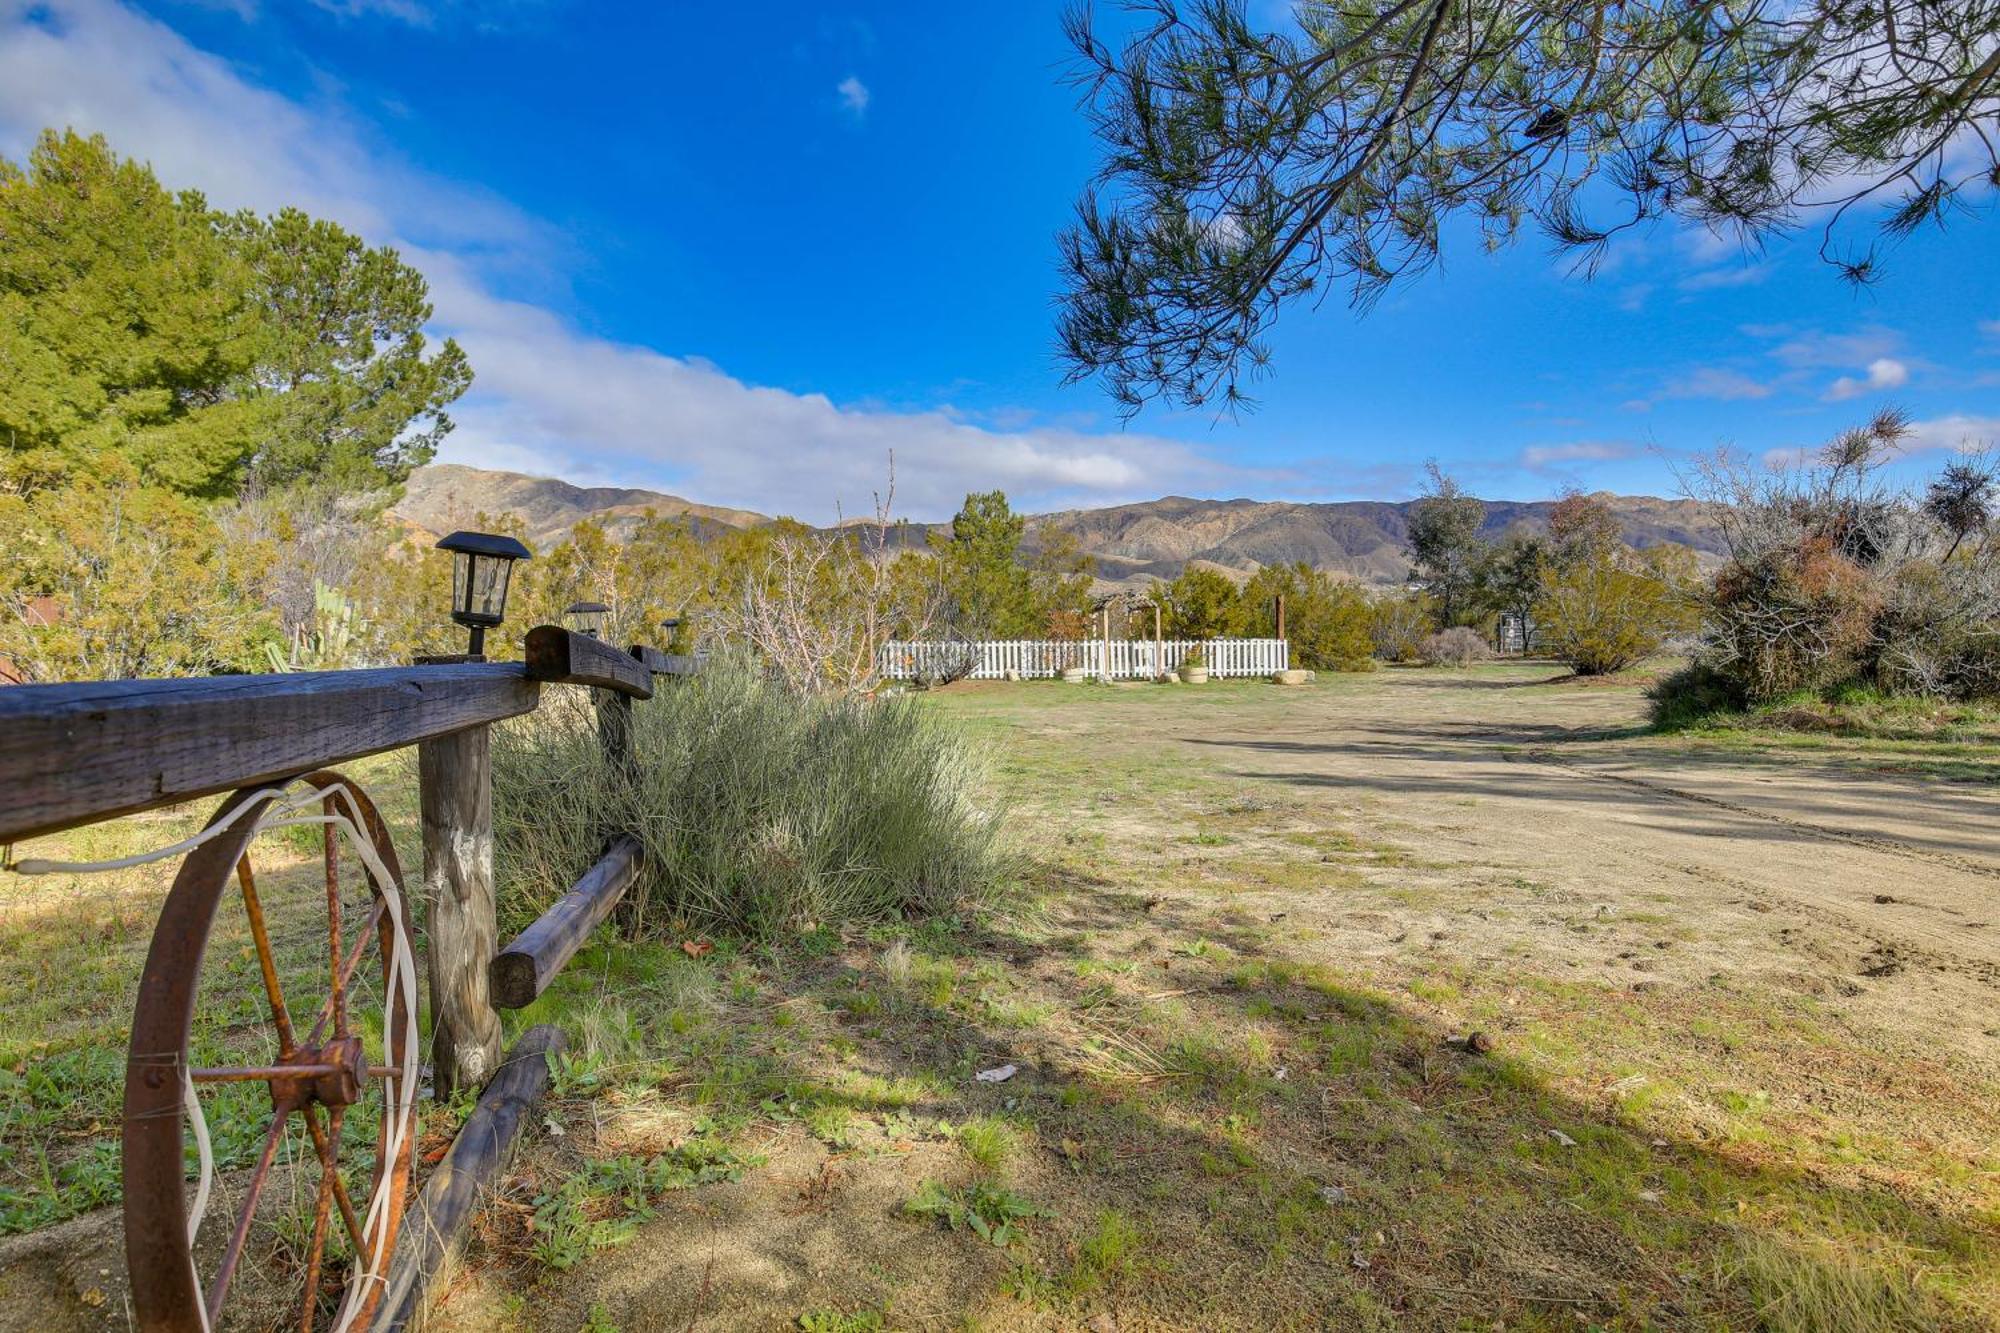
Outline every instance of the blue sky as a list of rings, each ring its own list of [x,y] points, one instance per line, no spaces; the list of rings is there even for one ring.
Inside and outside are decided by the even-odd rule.
[[[1258,410],[1233,420],[1153,411],[1123,426],[1095,385],[1062,387],[1053,351],[1054,239],[1096,157],[1064,72],[1059,3],[962,6],[455,4],[423,0],[0,3],[0,153],[18,159],[42,125],[75,124],[227,206],[298,204],[400,248],[432,278],[440,330],[462,338],[479,377],[443,457],[821,519],[866,511],[895,451],[899,510],[916,518],[945,517],[965,490],[1000,486],[1034,509],[1184,494],[1304,499],[1408,496],[1432,455],[1486,496],[1533,499],[1567,485],[1672,494],[1675,467],[1720,444],[1779,458],[1893,402],[1921,422],[1910,475],[1935,467],[1945,449],[2000,440],[2000,221],[1986,211],[1896,249],[1884,283],[1856,293],[1817,261],[1811,234],[1750,256],[1706,234],[1660,229],[1621,244],[1594,282],[1570,277],[1537,237],[1495,257],[1449,245],[1444,266],[1360,318],[1337,302],[1288,312]]]

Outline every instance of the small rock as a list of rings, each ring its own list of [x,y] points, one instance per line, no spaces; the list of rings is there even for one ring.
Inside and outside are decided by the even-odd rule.
[[[1897,903],[1897,899],[1890,895],[1886,894],[1876,894],[1873,899],[1874,903],[1878,905],[1885,905]]]
[[[1555,1129],[1549,1129],[1547,1134],[1562,1147],[1571,1148],[1578,1146],[1576,1140],[1562,1131]]]
[[[1014,1077],[1018,1072],[1018,1067],[1011,1063],[997,1067],[977,1072],[975,1076],[977,1081],[989,1083],[1002,1083]]]
[[[1332,1207],[1346,1203],[1349,1198],[1349,1193],[1345,1188],[1335,1185],[1320,1186],[1317,1192],[1322,1201]]]
[[[1482,1031],[1475,1031],[1466,1038],[1466,1045],[1468,1049],[1480,1054],[1490,1054],[1495,1048],[1496,1042],[1492,1036]]]
[[[1102,1312],[1087,1322],[1084,1327],[1091,1333],[1117,1333],[1118,1325],[1115,1316],[1109,1312]]]
[[[1637,1192],[1637,1198],[1647,1203],[1659,1203],[1663,1197],[1658,1190],[1644,1189]]]

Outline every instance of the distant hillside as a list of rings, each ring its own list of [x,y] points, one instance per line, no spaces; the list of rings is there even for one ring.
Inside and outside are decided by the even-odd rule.
[[[1317,503],[1167,497],[1144,503],[1050,514],[1047,519],[1076,535],[1082,548],[1096,558],[1103,582],[1141,585],[1156,577],[1168,580],[1193,561],[1246,577],[1262,565],[1303,560],[1370,584],[1398,583],[1408,571],[1407,522],[1412,502],[1360,501]],[[578,520],[595,516],[606,520],[614,534],[624,536],[649,508],[661,516],[690,516],[697,527],[749,527],[770,519],[750,511],[714,507],[643,489],[583,488],[558,480],[452,465],[431,465],[415,472],[392,514],[433,535],[468,525],[479,512],[519,514],[538,548],[558,542]],[[1715,525],[1696,501],[1616,496],[1611,502],[1629,544],[1642,548],[1667,541],[1687,545],[1709,557],[1721,553]],[[1494,539],[1515,528],[1544,532],[1554,500],[1487,502],[1484,533]],[[911,536],[918,539],[931,528],[919,524]]]
[[[390,511],[392,515],[436,536],[470,525],[477,514],[515,514],[525,523],[531,543],[539,549],[560,541],[579,521],[594,517],[604,520],[612,533],[622,538],[650,510],[662,517],[690,516],[697,526],[745,527],[768,521],[763,515],[693,502],[667,494],[641,489],[576,486],[559,480],[450,464],[435,464],[416,469],[407,483],[405,495]]]
[[[1303,561],[1369,583],[1399,583],[1408,572],[1408,517],[1414,502],[1359,501],[1320,503],[1208,500],[1169,497],[1145,503],[1049,515],[1050,520],[1075,534],[1083,548],[1097,557],[1100,577],[1115,583],[1170,578],[1190,562],[1203,562],[1246,576],[1262,565]],[[1610,501],[1628,543],[1638,548],[1674,541],[1711,557],[1721,550],[1714,523],[1696,501],[1617,496]],[[1483,535],[1495,539],[1517,528],[1544,533],[1555,500],[1531,501],[1487,501]]]

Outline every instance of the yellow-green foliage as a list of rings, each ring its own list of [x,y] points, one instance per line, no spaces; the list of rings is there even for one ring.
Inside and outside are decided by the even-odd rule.
[[[1618,671],[1657,650],[1668,636],[1693,629],[1696,617],[1690,592],[1694,575],[1692,553],[1682,547],[1658,546],[1639,554],[1620,549],[1546,569],[1535,613],[1547,650],[1585,676]]]
[[[1373,611],[1361,588],[1302,561],[1289,565],[1268,565],[1259,570],[1246,585],[1241,596],[1247,607],[1248,631],[1253,634],[1276,634],[1275,599],[1284,597],[1286,637],[1292,642],[1294,664],[1317,670],[1364,671],[1374,666]]]
[[[30,681],[198,674],[252,665],[260,656],[258,644],[276,639],[277,623],[255,592],[254,578],[205,509],[166,490],[139,486],[127,467],[110,481],[82,477],[66,487],[0,497],[0,652]]]

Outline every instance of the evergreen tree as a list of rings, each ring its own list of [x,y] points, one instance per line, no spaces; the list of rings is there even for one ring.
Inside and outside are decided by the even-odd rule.
[[[1217,570],[1189,565],[1169,584],[1155,584],[1153,595],[1166,610],[1166,632],[1169,637],[1199,640],[1240,635],[1248,624],[1249,612],[1237,585]]]
[[[1427,463],[1428,488],[1411,510],[1408,528],[1415,581],[1435,601],[1442,624],[1447,627],[1463,623],[1478,611],[1478,583],[1490,548],[1478,535],[1484,518],[1484,503],[1469,495],[1432,460]]]
[[[340,227],[288,207],[266,220],[243,214],[229,220],[223,231],[252,274],[251,300],[259,317],[255,384],[271,408],[262,415],[249,481],[260,489],[317,481],[347,490],[365,490],[403,481],[411,468],[429,460],[452,423],[444,410],[470,387],[471,369],[463,351],[449,338],[431,354],[422,328],[432,315],[425,279],[390,248],[373,248]]]
[[[112,456],[128,461],[142,480],[193,497],[231,494],[255,445],[257,410],[238,392],[255,365],[257,342],[247,267],[218,234],[199,194],[170,195],[143,164],[118,159],[101,138],[46,132],[22,169],[0,158],[0,446],[6,481],[23,489],[58,484],[82,472],[120,474],[100,465]]]
[[[1096,33],[1088,4],[1071,11],[1070,30],[1104,164],[1061,245],[1068,280],[1059,339],[1073,378],[1098,377],[1128,415],[1156,397],[1181,405],[1242,401],[1244,382],[1268,362],[1266,335],[1285,305],[1343,287],[1359,306],[1438,260],[1445,237],[1475,233],[1491,249],[1536,226],[1590,269],[1617,231],[1671,218],[1755,242],[1811,215],[1824,222],[1822,254],[1858,282],[1878,274],[1872,235],[1892,240],[1960,213],[1963,195],[2000,179],[1992,122],[2000,109],[2000,5],[1993,0],[1739,0],[1726,4],[1663,0],[1409,0],[1393,4],[1298,3],[1287,31],[1264,31],[1243,0],[1138,0],[1128,42],[1115,49]],[[1844,215],[1857,219],[1855,244],[1832,232]]]
[[[118,157],[103,138],[49,131],[20,168],[0,158],[0,481],[24,489],[56,485],[84,474],[124,475],[109,462],[123,459],[144,483],[205,500],[306,483],[363,492],[394,484],[430,455],[450,424],[444,410],[471,382],[466,357],[451,340],[431,351],[421,330],[431,314],[424,279],[389,249],[372,249],[339,227],[288,209],[269,219],[218,216],[197,193],[169,194],[145,165]]]
[[[951,624],[969,638],[982,639],[1030,637],[1037,630],[1033,575],[1020,561],[1020,550],[1026,530],[1026,518],[1013,512],[1003,491],[968,494],[946,537],[933,534],[932,543],[942,563],[942,584],[952,604]]]

